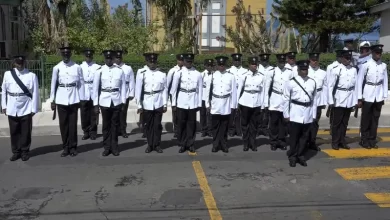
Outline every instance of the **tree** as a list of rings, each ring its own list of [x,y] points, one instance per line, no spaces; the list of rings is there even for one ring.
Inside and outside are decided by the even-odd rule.
[[[337,34],[347,34],[361,32],[367,32],[372,30],[374,21],[378,19],[377,15],[373,15],[369,14],[369,8],[374,5],[386,1],[384,0],[274,0],[273,8],[276,14],[272,14],[279,18],[282,23],[289,27],[297,28],[300,34],[315,34],[318,39],[319,47],[320,52],[328,52],[332,35]]]

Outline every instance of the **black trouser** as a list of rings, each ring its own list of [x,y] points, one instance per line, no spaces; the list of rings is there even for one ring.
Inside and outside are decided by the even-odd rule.
[[[97,134],[97,118],[98,116],[95,111],[92,100],[88,100],[90,101],[81,101],[80,115],[81,117],[81,126],[84,133],[84,134],[95,135]]]
[[[211,134],[211,114],[208,113],[205,105],[205,101],[202,101],[202,107],[200,111],[200,118],[201,132],[205,134]]]
[[[11,148],[13,154],[21,154],[28,153],[30,148],[31,142],[32,119],[33,118],[31,114],[27,115],[18,117],[8,116],[9,125],[10,129]]]
[[[130,99],[128,98],[127,97],[126,102],[124,105],[124,110],[121,110],[120,114],[119,125],[120,126],[119,131],[122,135],[125,134],[127,134],[126,127],[127,129],[127,113]]]
[[[227,139],[228,131],[229,119],[229,115],[211,115],[212,121],[213,142],[213,147],[218,149],[219,148],[227,148]]]
[[[309,140],[310,144],[314,144],[316,143],[316,139],[319,128],[319,121],[321,117],[322,113],[323,106],[318,106],[317,109],[316,116],[316,120],[311,123],[310,131],[309,133],[309,137],[308,142]]]
[[[304,155],[305,149],[306,145],[307,147],[307,142],[309,138],[310,129],[312,124],[304,124],[293,122],[289,122],[290,132],[290,149],[288,152],[288,157],[290,161],[295,161],[293,162],[301,161],[305,161]]]
[[[377,132],[378,124],[381,112],[382,106],[384,103],[383,101],[381,102],[363,102],[362,112],[361,119],[361,140],[366,143],[367,143],[371,146],[375,146],[376,144]]]
[[[329,107],[328,105],[328,108],[330,108],[329,119],[330,131],[330,135],[331,133],[332,129],[333,117],[334,119],[333,114],[334,114],[333,107]]]
[[[160,146],[162,130],[162,124],[161,124],[163,112],[163,107],[153,110],[143,110],[143,119],[146,130],[146,134],[148,146],[154,148],[158,146]]]
[[[172,108],[172,116],[173,130],[174,133],[177,134],[177,114],[176,110],[173,110]]]
[[[78,110],[80,106],[78,102],[77,104],[67,105],[57,105],[58,111],[59,123],[61,136],[62,138],[63,146],[64,150],[69,150],[73,148],[77,148],[78,142],[77,132]]]
[[[242,134],[241,128],[240,115],[240,111],[237,109],[232,109],[232,111],[229,117],[229,125],[228,132],[230,135],[234,135],[241,136]]]
[[[115,106],[114,106],[112,102],[110,107],[106,107],[100,106],[101,111],[102,115],[103,125],[102,123],[103,137],[103,144],[104,150],[108,150],[114,152],[119,152],[118,143],[118,137],[117,132],[119,121],[120,113],[122,106],[122,104]]]
[[[270,115],[268,110],[263,109],[263,110],[260,111],[259,121],[258,126],[258,131],[266,132],[268,129],[269,123],[269,119]]]
[[[196,117],[197,113],[197,109],[188,109],[176,108],[178,131],[177,135],[178,137],[178,142],[179,147],[185,147],[189,148],[194,146],[195,139],[196,135],[196,124],[197,122]]]
[[[257,147],[256,142],[257,130],[258,124],[260,120],[260,108],[258,107],[252,108],[240,105],[241,119],[241,126],[243,134],[244,147],[255,148]]]
[[[276,146],[281,145],[286,145],[286,130],[287,124],[285,121],[283,116],[283,112],[275,111],[269,111],[270,113],[270,134],[269,132],[271,146],[272,145]]]
[[[139,125],[141,129],[141,133],[146,136],[146,130],[144,121],[143,117],[143,113],[142,111],[139,115]]]
[[[341,144],[346,144],[345,138],[349,120],[351,112],[351,108],[337,107],[333,107],[332,112],[333,110],[332,129],[331,133],[332,137],[332,146],[337,146]]]

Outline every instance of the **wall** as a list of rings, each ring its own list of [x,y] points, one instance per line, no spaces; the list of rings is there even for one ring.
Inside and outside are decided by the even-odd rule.
[[[390,21],[390,9],[386,10],[381,13],[381,21],[380,40],[380,44],[383,44],[384,46],[383,50],[385,51],[383,52],[390,52],[390,25],[386,22],[384,21]]]

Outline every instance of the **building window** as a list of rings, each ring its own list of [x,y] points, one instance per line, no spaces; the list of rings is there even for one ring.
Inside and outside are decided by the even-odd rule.
[[[6,53],[5,42],[0,42],[0,58],[6,58]]]
[[[11,28],[12,40],[19,40],[19,24],[16,22],[11,22]]]
[[[19,19],[20,12],[19,11],[19,7],[11,7],[11,14],[10,12],[11,17],[11,21],[16,21],[16,23]]]
[[[6,39],[6,34],[5,19],[5,14],[1,6],[0,7],[0,41],[5,41]]]
[[[20,29],[19,22],[20,12],[19,7],[12,7],[10,8],[10,12],[11,30],[11,39],[16,41],[19,40],[19,27]]]

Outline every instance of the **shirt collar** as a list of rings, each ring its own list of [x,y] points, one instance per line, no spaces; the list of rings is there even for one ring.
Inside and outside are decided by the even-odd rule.
[[[68,66],[68,67],[73,65],[75,63],[71,60],[67,63],[66,63],[62,61],[61,61],[63,65]]]

